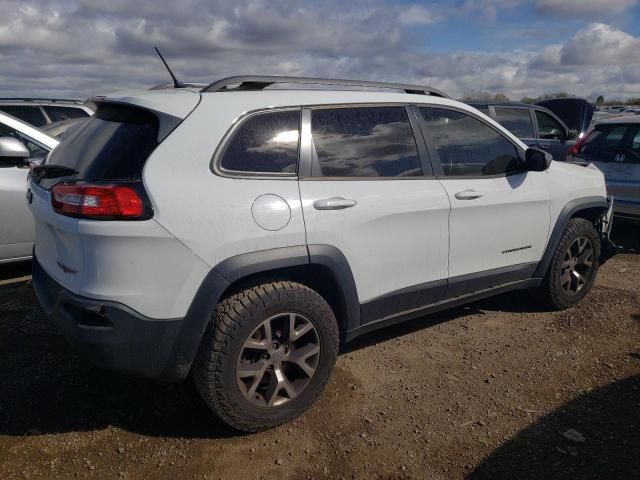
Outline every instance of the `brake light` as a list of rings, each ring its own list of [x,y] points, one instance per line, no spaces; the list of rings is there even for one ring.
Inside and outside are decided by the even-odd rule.
[[[105,185],[92,185],[58,184],[51,189],[51,202],[55,211],[63,215],[82,218],[103,219],[120,219],[129,220],[142,218],[145,211],[143,199],[135,189],[130,186],[113,184]]]
[[[588,132],[578,139],[576,143],[569,149],[568,148],[567,153],[566,152],[567,157],[571,155],[576,155],[580,153],[580,149],[582,146],[584,144],[591,134],[593,130],[589,130]]]

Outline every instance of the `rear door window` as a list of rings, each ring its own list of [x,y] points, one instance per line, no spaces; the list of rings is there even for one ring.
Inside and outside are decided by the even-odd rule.
[[[311,119],[313,142],[316,150],[312,162],[311,175],[329,177],[411,177],[423,175],[414,135],[405,108],[401,106],[384,107],[325,108],[313,110]]]
[[[429,143],[435,147],[445,176],[487,176],[507,174],[519,170],[519,159],[518,152],[514,144],[493,128],[468,114],[457,111],[438,108],[424,107],[420,109],[424,122]]]
[[[34,126],[39,127],[45,125],[47,121],[39,106],[13,105],[0,105],[0,110],[21,120]]]
[[[90,116],[83,109],[74,107],[54,106],[43,106],[43,108],[50,119],[52,123],[53,122],[61,121],[74,118],[84,118]]]
[[[515,135],[520,138],[534,138],[534,131],[530,113],[530,109],[526,108],[498,107],[494,107],[496,115],[496,120]]]

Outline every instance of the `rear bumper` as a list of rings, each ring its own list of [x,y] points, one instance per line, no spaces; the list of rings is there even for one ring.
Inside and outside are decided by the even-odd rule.
[[[71,344],[91,362],[97,366],[143,377],[163,377],[163,373],[167,368],[178,333],[183,319],[150,319],[117,302],[90,299],[74,294],[63,287],[44,271],[34,254],[33,258],[32,277],[33,286],[39,302],[44,311],[62,331]]]
[[[640,201],[616,199],[614,206],[614,213],[616,217],[620,217],[638,220],[640,220]]]

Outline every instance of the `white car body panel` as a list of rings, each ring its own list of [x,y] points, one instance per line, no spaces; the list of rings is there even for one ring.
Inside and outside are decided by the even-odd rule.
[[[556,218],[569,200],[583,196],[604,196],[603,177],[583,168],[582,175],[554,162],[548,172],[522,174],[523,182],[515,188],[512,183],[518,176],[489,179],[455,179],[299,181],[295,178],[225,177],[213,173],[210,166],[216,150],[234,122],[244,114],[256,110],[291,106],[393,103],[453,106],[481,115],[478,111],[457,101],[432,96],[360,91],[276,90],[198,94],[189,89],[148,91],[110,95],[106,98],[186,118],[146,160],[142,179],[155,213],[152,221],[122,222],[79,221],[56,214],[41,191],[31,208],[38,221],[36,254],[46,272],[71,292],[88,297],[119,302],[150,318],[177,318],[185,315],[202,280],[213,267],[236,255],[283,247],[325,243],[339,248],[349,261],[361,303],[398,290],[455,276],[540,260]],[[289,208],[289,219],[276,231],[260,225],[252,208],[258,197],[271,194],[280,197]],[[313,201],[334,196],[357,200],[358,206],[340,211],[315,211]],[[450,199],[457,191],[472,188],[483,190],[483,198],[463,204]],[[485,116],[481,117],[525,150],[526,146],[496,122]],[[501,251],[529,244],[533,247],[505,256]],[[58,262],[77,271],[74,278],[64,273]]]
[[[440,180],[449,195],[451,203],[449,265],[449,276],[454,277],[498,268],[539,261],[544,251],[549,233],[549,192],[546,185],[547,178],[546,172],[525,172],[505,177],[463,179],[447,178]],[[479,198],[465,200],[456,198],[456,193],[470,190],[479,194]]]
[[[0,226],[0,264],[29,259],[33,248],[34,232],[34,226],[33,219],[27,207],[26,198],[27,177],[29,172],[28,168],[11,167],[0,169]],[[21,134],[51,150],[57,146],[59,142],[38,129],[7,114],[0,112],[0,123],[16,130]]]
[[[447,278],[449,237],[448,232],[449,202],[441,183],[434,179],[400,180],[363,180],[339,180],[301,181],[300,186],[307,233],[307,243],[312,244],[323,244],[335,246],[345,255],[354,277],[360,302],[365,302],[390,292],[417,285]],[[313,202],[331,197],[340,197],[356,201],[358,205],[342,210],[316,210]]]

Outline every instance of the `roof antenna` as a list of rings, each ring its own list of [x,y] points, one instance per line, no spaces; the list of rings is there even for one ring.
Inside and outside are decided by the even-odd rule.
[[[179,81],[174,74],[167,63],[157,47],[154,47],[158,55],[164,64],[170,75],[173,81],[174,88],[184,88],[187,86],[186,85]]]

